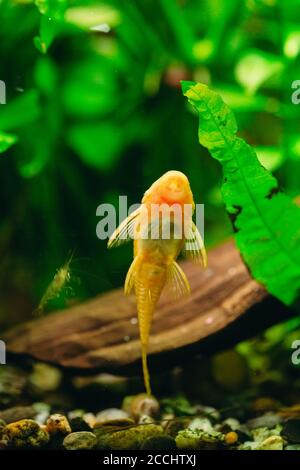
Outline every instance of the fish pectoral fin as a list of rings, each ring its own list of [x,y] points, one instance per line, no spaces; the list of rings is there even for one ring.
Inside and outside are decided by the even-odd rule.
[[[167,285],[171,290],[172,294],[174,295],[176,299],[190,295],[190,287],[189,283],[185,274],[177,262],[173,261],[168,267],[167,272]]]
[[[183,253],[185,257],[192,259],[195,263],[202,263],[203,267],[207,267],[207,254],[205,249],[203,240],[197,227],[193,221],[188,230],[188,232],[183,249]]]
[[[140,207],[133,212],[124,220],[122,222],[119,226],[113,233],[110,237],[108,243],[108,248],[112,248],[128,241],[134,238],[134,233],[137,226],[138,220],[140,213]]]
[[[127,273],[124,287],[124,291],[125,295],[129,295],[131,293],[133,286],[134,288],[136,274],[139,262],[139,258],[137,257],[135,257]]]

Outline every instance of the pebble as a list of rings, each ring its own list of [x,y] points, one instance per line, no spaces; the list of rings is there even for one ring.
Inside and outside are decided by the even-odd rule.
[[[24,419],[30,419],[34,417],[37,413],[35,409],[31,406],[15,406],[2,411],[0,411],[0,419],[4,420],[7,424],[18,421]]]
[[[237,392],[244,389],[247,385],[249,380],[249,371],[247,363],[244,357],[234,350],[228,350],[217,354],[212,358],[212,373],[213,377],[217,384],[227,391],[232,392]]]
[[[96,416],[96,423],[102,423],[107,421],[116,420],[120,420],[129,418],[129,414],[125,411],[121,409],[114,408],[110,408],[99,412]]]
[[[114,427],[118,427],[119,428],[132,426],[136,424],[134,420],[130,418],[122,418],[118,419],[115,419],[109,420],[102,422],[96,422],[93,429],[104,428]]]
[[[36,422],[30,419],[24,419],[19,421],[11,423],[6,426],[6,431],[8,438],[10,446],[17,448],[38,448],[43,446],[48,443],[49,439],[49,433],[41,428]]]
[[[173,416],[173,419],[169,419],[168,421],[163,422],[163,427],[166,433],[172,437],[176,437],[179,431],[183,430],[183,429],[187,428],[190,422],[190,418],[186,417],[182,419],[174,418]]]
[[[300,444],[292,444],[294,445],[289,445],[285,447],[285,450],[298,450],[299,452],[300,448]]]
[[[252,441],[245,441],[238,446],[238,450],[258,450],[260,444],[258,443],[260,442]]]
[[[193,430],[191,431],[197,430],[202,431],[208,433],[210,433],[214,431],[214,429],[209,419],[205,418],[194,418],[190,423],[188,427],[188,429]]]
[[[282,437],[274,435],[275,436],[270,436],[261,443],[257,449],[260,450],[283,450],[283,446],[284,442]]]
[[[283,425],[282,434],[289,442],[294,443],[300,443],[300,419],[294,418],[295,419],[290,419],[286,421]]]
[[[76,410],[72,410],[68,412],[67,416],[69,420],[73,419],[74,418],[81,417],[82,419],[85,413],[86,412],[82,409],[74,409]]]
[[[249,429],[253,429],[265,427],[271,429],[275,427],[276,425],[281,423],[283,419],[280,415],[273,413],[268,413],[261,416],[252,419],[247,421],[247,425]]]
[[[163,413],[161,417],[161,424],[164,429],[168,426],[168,424],[174,420],[175,416],[173,413]]]
[[[71,433],[71,428],[68,420],[65,415],[57,414],[53,414],[47,419],[46,426],[46,430],[51,434],[60,434],[62,435]]]
[[[73,432],[69,434],[64,438],[63,443],[63,447],[67,450],[87,450],[95,448],[95,447],[97,443],[97,437],[91,432],[83,431],[79,431],[81,432]]]
[[[276,436],[280,436],[282,430],[281,425],[277,425],[274,429],[269,429],[265,427],[254,429],[251,432],[254,441],[258,442],[260,444],[268,438],[271,437]]]
[[[9,444],[9,439],[7,435],[6,434],[2,434],[1,436],[0,434],[0,450],[3,450],[8,448]]]
[[[140,449],[143,443],[150,437],[156,437],[163,433],[163,428],[158,425],[150,424],[146,425],[134,426],[128,429],[122,430],[117,432],[109,433],[104,432],[98,436],[98,449],[119,450],[133,450]]]
[[[141,450],[175,450],[177,449],[176,444],[176,442],[174,438],[168,435],[163,435],[159,436],[156,436],[147,438],[142,444],[141,446]]]
[[[228,418],[223,421],[223,424],[228,425],[231,429],[231,430],[235,431],[240,427],[240,423],[237,419],[233,418]]]
[[[33,370],[29,377],[29,384],[33,387],[33,391],[40,394],[44,394],[46,392],[51,392],[58,389],[61,383],[62,379],[62,374],[60,370],[53,366],[48,364],[42,363],[34,363]]]
[[[176,438],[176,444],[179,449],[209,450],[213,450],[222,447],[224,440],[224,434],[216,431],[213,431],[209,433],[202,431],[196,430],[186,429],[179,432]]]
[[[96,417],[93,413],[84,413],[83,418],[85,422],[92,428],[95,426],[96,422],[97,422]]]
[[[23,392],[26,386],[27,382],[27,373],[22,370],[18,368],[6,365],[5,367],[0,367],[0,403],[1,407],[5,407],[13,405]]]
[[[9,443],[8,437],[6,431],[6,424],[4,420],[0,420],[0,450],[3,449],[5,449],[8,445],[8,441]]]

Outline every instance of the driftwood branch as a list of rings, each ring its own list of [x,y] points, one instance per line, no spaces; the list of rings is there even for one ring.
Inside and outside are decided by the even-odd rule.
[[[209,252],[209,267],[204,271],[198,266],[188,261],[181,263],[191,284],[192,294],[188,299],[175,301],[166,295],[162,298],[155,314],[151,332],[149,351],[149,364],[162,366],[179,363],[186,360],[188,355],[201,351],[212,352],[236,343],[240,340],[270,325],[287,318],[294,314],[267,294],[264,288],[252,279],[232,241],[229,241]],[[140,346],[135,303],[134,297],[126,299],[122,289],[117,289],[79,305],[15,327],[4,336],[9,352],[16,354],[26,354],[43,361],[47,361],[71,368],[109,370],[133,370],[140,358]]]

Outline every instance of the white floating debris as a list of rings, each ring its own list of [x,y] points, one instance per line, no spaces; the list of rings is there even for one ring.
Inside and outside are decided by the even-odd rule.
[[[98,25],[90,27],[90,30],[95,31],[107,33],[110,32],[111,28],[110,27],[107,23],[103,23]]]

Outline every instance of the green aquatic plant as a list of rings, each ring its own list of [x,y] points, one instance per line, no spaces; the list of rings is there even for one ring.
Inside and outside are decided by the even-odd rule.
[[[0,153],[2,153],[9,149],[11,146],[17,142],[17,137],[14,135],[1,132],[0,133]]]
[[[255,278],[266,286],[269,292],[288,305],[294,304],[299,298],[300,290],[300,209],[291,198],[280,190],[276,179],[260,163],[253,149],[241,138],[237,136],[237,126],[234,114],[217,93],[211,90],[204,84],[192,82],[183,82],[182,86],[184,95],[198,112],[200,120],[199,131],[199,141],[223,167],[222,197],[234,227],[236,242],[244,260]]]

